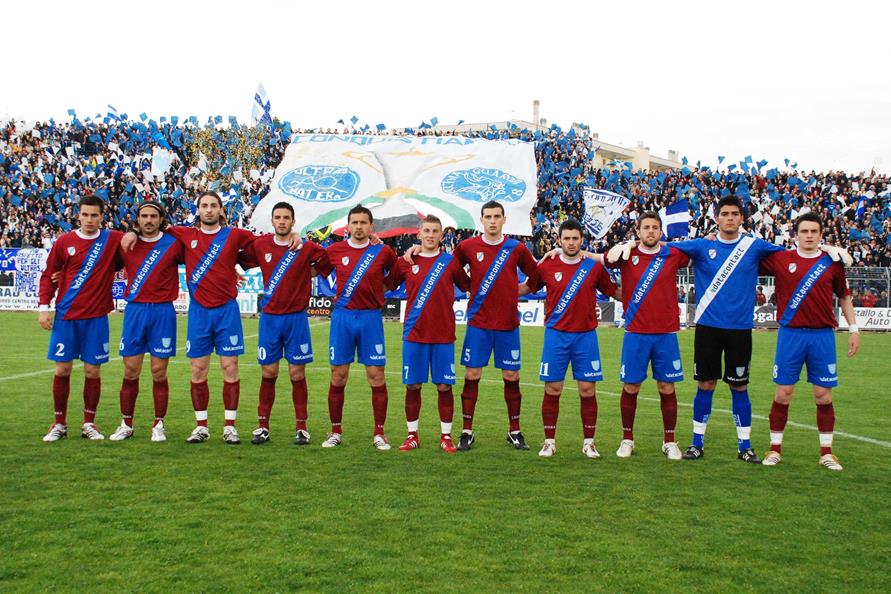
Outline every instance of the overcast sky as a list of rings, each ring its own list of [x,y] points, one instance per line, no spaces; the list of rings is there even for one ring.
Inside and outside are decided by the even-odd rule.
[[[532,118],[532,100],[541,99],[541,115],[565,127],[576,121],[587,123],[605,142],[634,147],[641,140],[659,157],[674,148],[691,159],[714,165],[720,153],[733,162],[750,154],[782,168],[784,156],[798,162],[800,168],[891,171],[891,37],[888,33],[891,11],[883,2],[588,2],[552,0],[537,3],[452,0],[448,2],[368,2],[274,3],[263,0],[209,5],[159,0],[149,3],[78,1],[62,5],[22,0],[4,6],[2,47],[5,65],[0,85],[0,115],[65,121],[69,107],[83,116],[105,113],[107,103],[130,115],[233,115],[246,122],[257,83],[264,82],[275,115],[300,127],[327,126],[355,114],[366,123],[413,127],[435,115],[442,124]]]

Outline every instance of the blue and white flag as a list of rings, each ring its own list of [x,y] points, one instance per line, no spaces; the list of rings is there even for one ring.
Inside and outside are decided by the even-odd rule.
[[[586,186],[583,191],[583,197],[585,205],[585,213],[581,222],[593,239],[602,239],[616,220],[622,215],[630,200],[618,194],[605,190]]]
[[[121,119],[117,110],[114,106],[108,104],[108,108],[107,117],[115,121],[119,121]]]
[[[861,196],[857,204],[855,211],[855,215],[856,219],[861,220],[865,212],[866,208],[869,204],[870,200],[867,196]]]
[[[689,201],[685,198],[659,210],[659,215],[662,222],[663,234],[663,238],[687,237],[689,234],[689,223],[691,219],[689,212]]]
[[[270,114],[271,104],[267,96],[265,89],[261,82],[254,97],[252,109],[252,121],[254,125],[260,124],[264,124],[270,127],[272,126],[272,119]]]

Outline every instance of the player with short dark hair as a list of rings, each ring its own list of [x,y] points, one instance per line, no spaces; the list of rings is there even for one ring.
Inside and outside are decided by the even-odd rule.
[[[616,295],[617,289],[603,265],[596,259],[583,257],[581,249],[584,236],[582,226],[575,219],[568,219],[559,226],[559,242],[562,252],[557,258],[544,258],[519,290],[520,295],[546,288],[544,344],[541,357],[540,378],[545,384],[542,411],[545,439],[539,455],[548,458],[556,453],[556,432],[560,398],[566,373],[571,361],[573,377],[578,383],[583,431],[582,453],[589,458],[601,458],[595,444],[597,411],[596,382],[604,379],[596,330],[597,324],[597,290],[608,296]]]
[[[231,445],[240,444],[240,438],[235,427],[240,391],[238,356],[244,353],[244,341],[239,307],[236,301],[238,277],[235,269],[239,252],[251,244],[256,236],[247,230],[227,226],[221,198],[215,191],[205,191],[197,197],[197,219],[195,227],[171,226],[165,230],[183,244],[185,254],[186,282],[190,297],[186,347],[186,355],[190,358],[191,376],[191,397],[197,425],[186,441],[190,443],[202,443],[209,438],[207,410],[210,396],[207,380],[211,354],[216,349],[223,374],[224,442]],[[136,240],[136,234],[128,233],[121,246],[128,251]],[[295,247],[300,240],[292,235],[292,243]]]
[[[396,256],[390,247],[379,243],[372,244],[370,236],[373,232],[373,215],[368,208],[358,205],[350,210],[347,217],[349,237],[326,248],[329,263],[319,262],[316,267],[319,273],[327,276],[333,268],[336,272],[336,298],[331,317],[329,348],[329,360],[331,367],[331,380],[328,397],[329,414],[332,429],[321,447],[332,448],[342,444],[342,419],[345,387],[349,376],[350,367],[358,352],[358,361],[365,366],[366,376],[371,387],[374,422],[373,446],[380,451],[390,450],[390,445],[384,433],[388,401],[388,395],[385,375],[386,353],[381,309],[384,305],[384,282],[387,272],[395,265]]]
[[[622,346],[620,378],[623,383],[620,404],[623,438],[616,453],[619,458],[629,458],[635,450],[633,430],[638,395],[650,365],[659,393],[663,424],[662,452],[671,460],[680,460],[682,456],[675,435],[677,408],[675,383],[684,380],[677,334],[679,327],[676,278],[678,269],[688,266],[689,258],[676,248],[660,245],[663,224],[656,211],[646,211],[639,216],[636,223],[638,243],[627,260],[620,259],[613,263],[607,261],[606,266],[620,269],[625,332]]]
[[[125,440],[133,436],[133,416],[139,389],[139,380],[146,352],[150,354],[150,367],[153,383],[154,421],[151,432],[152,442],[161,442],[167,439],[164,423],[168,405],[169,391],[167,372],[169,359],[176,354],[176,314],[173,304],[179,293],[178,265],[185,262],[183,245],[163,230],[168,227],[167,212],[159,202],[145,201],[137,206],[136,225],[139,237],[132,250],[120,250],[127,276],[126,305],[119,351],[124,363],[124,375],[120,392],[121,424],[109,438],[113,441]]]
[[[752,319],[759,262],[770,253],[783,251],[782,247],[751,236],[741,234],[740,230],[746,218],[746,209],[737,196],[727,196],[718,201],[714,211],[719,233],[715,239],[695,239],[668,244],[684,252],[693,261],[696,298],[694,353],[694,376],[698,383],[693,410],[694,423],[693,442],[684,454],[684,459],[695,460],[704,457],[704,435],[711,412],[713,396],[717,380],[723,378],[730,388],[732,399],[732,409],[738,437],[738,459],[756,464],[761,462],[751,445],[751,404],[747,390],[752,348]]]
[[[112,288],[115,273],[121,264],[117,253],[122,237],[121,232],[103,229],[104,202],[98,196],[88,195],[79,200],[78,228],[59,237],[52,247],[39,283],[39,323],[45,330],[51,330],[48,358],[55,362],[53,393],[55,419],[43,441],[54,442],[67,436],[67,409],[70,390],[70,377],[75,357],[83,362],[85,380],[83,389],[84,407],[81,437],[92,440],[105,439],[94,422],[101,393],[100,366],[109,361],[109,329],[107,313],[113,309]],[[49,307],[54,296],[56,300],[54,316]],[[53,279],[59,272],[58,283]]]
[[[807,381],[812,384],[817,411],[816,416],[820,447],[819,464],[829,470],[840,471],[844,468],[832,451],[835,416],[831,390],[838,385],[838,375],[835,344],[836,313],[832,297],[836,296],[849,328],[848,357],[854,356],[859,351],[859,331],[843,266],[821,251],[822,221],[817,213],[807,212],[796,219],[793,227],[798,249],[774,253],[761,262],[762,272],[774,275],[776,280],[778,330],[773,376],[776,389],[770,413],[770,450],[761,463],[767,467],[781,463],[783,434],[787,422],[789,406],[803,366],[807,365]]]
[[[465,368],[465,380],[461,396],[462,402],[463,429],[457,448],[461,451],[469,451],[475,442],[473,422],[482,370],[487,365],[494,352],[494,367],[501,369],[508,415],[507,441],[518,450],[530,449],[520,429],[520,416],[522,396],[519,385],[520,355],[521,351],[517,305],[518,267],[528,276],[535,272],[536,262],[522,242],[506,236],[501,232],[506,221],[503,205],[490,201],[482,205],[480,221],[483,231],[482,235],[462,240],[452,253],[461,265],[470,268],[471,292],[466,315],[467,325],[460,358]],[[406,252],[405,258],[413,265],[412,257],[420,249],[416,246]]]
[[[420,447],[419,428],[419,417],[421,405],[421,386],[431,378],[437,389],[440,420],[440,448],[449,454],[457,452],[451,437],[454,402],[452,387],[455,382],[455,360],[454,356],[455,328],[454,312],[455,286],[466,292],[470,287],[470,279],[453,256],[440,249],[443,233],[441,220],[433,215],[427,215],[420,223],[418,235],[421,242],[421,249],[414,258],[416,264],[410,264],[400,257],[387,279],[388,286],[394,289],[404,281],[406,285],[406,294],[402,357],[402,380],[406,387],[405,405],[408,436],[399,449],[405,451]]]
[[[264,285],[259,305],[260,315],[257,359],[262,371],[258,408],[258,427],[253,433],[251,443],[260,445],[269,441],[269,419],[275,398],[275,387],[281,358],[287,359],[296,422],[294,445],[306,445],[311,441],[307,427],[308,405],[308,392],[305,375],[305,366],[313,361],[313,348],[307,314],[312,282],[311,270],[313,265],[328,266],[325,250],[315,243],[307,241],[296,251],[289,249],[295,219],[293,207],[287,201],[273,205],[271,217],[274,233],[257,237],[242,253],[239,261],[245,268],[260,267]]]

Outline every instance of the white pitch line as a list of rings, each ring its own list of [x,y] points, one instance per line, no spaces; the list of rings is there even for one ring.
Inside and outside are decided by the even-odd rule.
[[[835,430],[834,435],[891,449],[891,442],[879,440],[871,437],[854,434],[842,431]],[[787,426],[813,431],[817,431],[817,427],[810,425],[787,420]],[[520,382],[520,386],[543,388],[543,384],[538,384],[526,382]],[[655,402],[660,402],[659,398],[638,395],[638,399]],[[599,390],[596,392],[600,395],[620,396],[620,394],[608,391]],[[733,414],[731,410],[716,408],[711,411],[731,415]],[[328,369],[323,367],[308,366],[307,369],[313,371],[328,371]],[[761,415],[753,414],[751,418],[766,421],[770,421],[768,417]],[[498,384],[502,384],[497,380],[492,380],[482,379],[481,383]],[[692,404],[681,402],[677,405],[688,408],[693,408]],[[577,387],[566,385],[563,390],[570,390],[577,391]],[[389,375],[399,375],[401,378],[401,373],[394,371],[384,371]]]
[[[48,368],[39,370],[10,376],[0,377],[0,382],[36,376],[55,372],[53,367]],[[330,323],[328,320],[308,325],[310,328]],[[244,339],[254,338],[258,337],[258,333],[250,335],[244,336]],[[114,357],[109,359],[109,362],[116,361],[120,361],[122,357]],[[83,363],[78,363],[72,366],[75,369],[83,367]],[[182,350],[186,347],[183,346],[176,349],[178,351]]]

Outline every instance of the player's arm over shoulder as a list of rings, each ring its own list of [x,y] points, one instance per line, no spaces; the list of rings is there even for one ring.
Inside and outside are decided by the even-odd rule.
[[[670,248],[674,248],[680,251],[690,257],[696,257],[707,241],[706,239],[699,238],[681,241],[671,242],[667,244]]]
[[[245,270],[259,266],[259,260],[256,251],[257,247],[255,242],[252,242],[239,251],[237,263]]]
[[[760,238],[756,239],[757,244],[762,257],[766,257],[772,254],[786,251],[786,247],[772,243]]]
[[[240,248],[243,249],[254,242],[256,240],[263,236],[254,233],[246,229],[245,229],[235,227],[231,228],[231,233],[235,234]]]
[[[759,263],[759,274],[766,275],[776,275],[776,271],[782,268],[781,260],[785,259],[787,251],[783,250],[784,251],[777,251],[770,253],[763,257],[761,259]]]
[[[526,280],[525,283],[529,288],[531,292],[538,292],[544,285],[543,281],[544,277],[544,273],[550,265],[553,260],[546,259],[539,263],[538,263]]]
[[[617,285],[614,283],[609,273],[606,269],[601,267],[598,272],[597,285],[599,292],[609,297],[613,297],[616,296],[618,289]]]
[[[392,267],[390,267],[389,272],[384,280],[384,285],[387,290],[394,290],[402,283],[405,278],[405,269],[409,264],[402,259],[398,259]]]
[[[467,274],[463,267],[457,259],[454,259],[451,264],[453,271],[453,280],[455,285],[463,292],[469,292],[471,287],[471,279]]]
[[[318,274],[325,277],[329,276],[334,269],[333,265],[331,263],[331,258],[335,255],[332,253],[335,244],[326,248],[319,247],[320,250],[316,258],[313,262],[313,266]]]
[[[170,225],[164,229],[164,232],[169,234],[179,241],[181,242],[185,242],[190,234],[192,234],[195,229],[194,227],[178,225]]]
[[[518,262],[518,266],[527,276],[531,276],[537,268],[537,262],[524,243],[520,242],[517,248],[519,255]]]

